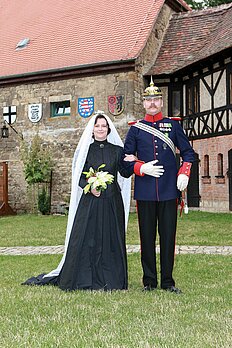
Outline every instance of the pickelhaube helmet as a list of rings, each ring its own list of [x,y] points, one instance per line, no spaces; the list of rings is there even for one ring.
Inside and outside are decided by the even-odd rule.
[[[154,97],[155,99],[155,97],[159,98],[162,97],[162,92],[160,88],[156,86],[155,87],[152,79],[152,75],[151,78],[150,86],[145,89],[143,95],[144,98],[150,97]]]

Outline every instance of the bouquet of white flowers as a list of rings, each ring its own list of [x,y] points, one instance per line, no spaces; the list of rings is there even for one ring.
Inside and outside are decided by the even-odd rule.
[[[89,172],[84,172],[82,173],[86,175],[87,183],[88,183],[84,188],[84,193],[86,194],[91,191],[92,188],[97,190],[98,191],[104,191],[107,187],[107,185],[112,183],[114,179],[114,177],[113,175],[106,172],[101,171],[100,169],[105,167],[105,164],[101,164],[95,171],[92,167],[90,167]]]

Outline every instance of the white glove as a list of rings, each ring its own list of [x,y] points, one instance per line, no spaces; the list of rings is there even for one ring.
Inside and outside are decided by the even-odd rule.
[[[183,191],[186,189],[189,181],[189,177],[187,175],[183,174],[179,174],[177,180],[177,186],[178,190]]]
[[[151,176],[159,178],[159,177],[163,175],[164,171],[163,167],[162,165],[158,166],[155,166],[155,165],[158,161],[159,160],[154,160],[143,164],[140,168],[140,173],[143,174],[143,173]]]

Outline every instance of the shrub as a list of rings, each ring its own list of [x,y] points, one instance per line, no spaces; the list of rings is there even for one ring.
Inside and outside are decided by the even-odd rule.
[[[38,208],[39,210],[42,214],[43,215],[49,214],[50,210],[50,196],[48,195],[46,190],[44,186],[43,185],[42,192],[38,194]]]
[[[46,147],[43,145],[41,137],[37,134],[32,140],[31,144],[27,144],[23,139],[21,146],[21,157],[24,165],[24,169],[25,179],[29,185],[37,183],[47,182],[50,180],[50,176],[53,165],[53,160],[52,162],[51,154],[48,147]]]
[[[47,194],[47,190],[43,187],[42,191],[43,192],[39,193],[39,184],[44,183],[51,184],[51,172],[53,167],[53,163],[51,153],[48,146],[44,145],[41,137],[37,134],[33,138],[31,143],[26,143],[24,139],[21,143],[20,151],[21,153],[21,158],[23,162],[25,179],[28,185],[28,195],[30,203],[30,210],[34,213],[37,209],[43,214],[49,213],[50,209],[50,205],[51,197]]]

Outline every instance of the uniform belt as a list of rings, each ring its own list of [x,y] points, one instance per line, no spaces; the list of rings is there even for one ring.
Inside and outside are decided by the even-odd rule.
[[[135,123],[133,126],[138,128],[153,135],[157,137],[167,144],[169,146],[173,153],[176,158],[176,153],[175,146],[171,139],[166,136],[160,131],[150,126],[140,122]]]

